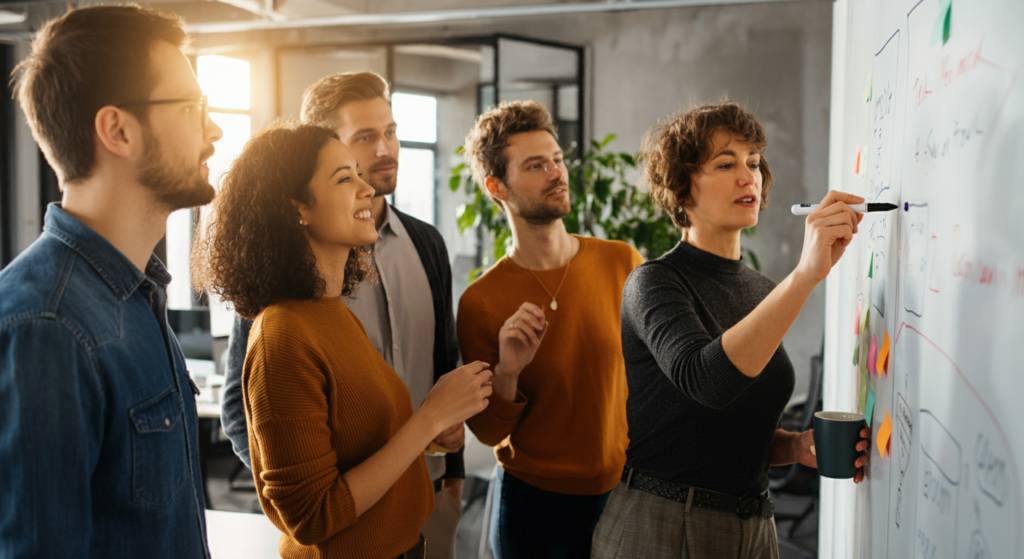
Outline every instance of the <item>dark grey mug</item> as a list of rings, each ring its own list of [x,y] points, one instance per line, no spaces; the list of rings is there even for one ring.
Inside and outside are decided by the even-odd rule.
[[[851,479],[856,471],[855,462],[861,453],[855,448],[861,439],[859,432],[866,425],[863,414],[831,411],[820,411],[815,414],[813,419],[815,448],[819,475],[836,479]]]

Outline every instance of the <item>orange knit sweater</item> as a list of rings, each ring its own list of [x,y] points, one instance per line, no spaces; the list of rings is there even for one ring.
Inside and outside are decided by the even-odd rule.
[[[379,501],[357,518],[351,492],[341,475],[382,448],[413,414],[408,389],[372,346],[360,322],[337,297],[310,300],[288,300],[270,306],[257,316],[250,334],[242,381],[254,477],[261,504],[268,518],[283,532],[279,547],[282,558],[393,558],[410,549],[418,540],[420,530],[433,507],[433,491],[423,457],[418,458]]]
[[[572,261],[557,296],[558,310],[549,309],[551,298],[540,282],[554,295],[566,268],[534,272],[537,277],[505,257],[470,285],[460,300],[457,325],[460,349],[465,363],[482,360],[496,367],[499,361],[498,331],[525,300],[544,308],[549,328],[532,362],[519,374],[517,401],[509,403],[494,395],[485,410],[466,422],[482,443],[495,446],[495,453],[504,470],[541,489],[568,494],[595,495],[612,490],[622,474],[628,440],[626,417],[627,386],[620,338],[620,306],[624,282],[631,271],[643,261],[639,253],[625,243],[578,237],[583,245]]]

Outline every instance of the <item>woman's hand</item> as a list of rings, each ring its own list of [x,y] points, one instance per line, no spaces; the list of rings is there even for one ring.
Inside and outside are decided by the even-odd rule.
[[[865,468],[868,461],[870,444],[871,428],[865,426],[860,432],[861,441],[856,444],[856,450],[863,452],[855,461],[856,471],[853,479],[854,483],[860,483],[865,478]]]
[[[866,201],[862,197],[838,191],[830,191],[823,199],[816,209],[806,219],[804,242],[801,257],[796,270],[802,278],[815,284],[826,278],[831,269],[840,258],[858,230],[858,225],[863,218],[863,214],[858,214],[848,206]]]
[[[475,361],[440,377],[423,402],[420,411],[428,414],[433,420],[435,437],[447,430],[484,410],[490,402],[486,399],[492,394],[491,381],[492,373],[488,370],[489,364]]]
[[[802,433],[794,439],[794,453],[797,457],[797,461],[801,464],[813,468],[817,468],[817,461],[814,447],[813,428]],[[861,455],[855,459],[856,471],[853,478],[854,483],[860,483],[865,478],[865,467],[869,458],[868,449],[870,444],[871,428],[865,427],[859,432],[861,439],[856,446],[856,450],[861,451]]]

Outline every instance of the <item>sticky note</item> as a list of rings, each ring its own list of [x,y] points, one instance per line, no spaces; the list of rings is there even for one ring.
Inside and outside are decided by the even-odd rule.
[[[868,389],[868,393],[864,410],[865,419],[869,428],[871,425],[875,403],[876,398],[873,389],[869,384]]]
[[[878,354],[876,364],[876,370],[879,377],[881,377],[884,372],[887,376],[888,359],[890,348],[890,339],[886,331],[884,334],[884,340]]]
[[[854,175],[860,175],[861,153],[861,146],[858,142],[856,149],[855,162],[853,172]]]
[[[869,371],[873,374],[878,374],[876,369],[877,351],[878,348],[877,343],[877,336],[873,334],[871,341],[868,352],[867,361],[867,366]]]
[[[872,98],[872,76],[870,71],[867,76],[867,82],[864,91],[864,103],[870,102]]]
[[[869,323],[870,299],[866,299],[862,307],[859,306],[860,316],[860,332],[864,332],[866,336]]]
[[[855,319],[855,335],[860,335],[860,317],[862,313],[863,307],[863,301],[859,299],[857,309],[857,313]]]
[[[860,409],[865,409],[868,392],[869,384],[867,376],[862,371],[859,384],[860,384],[859,397]]]
[[[939,15],[934,25],[930,45],[933,46],[941,42],[944,46],[949,39],[950,35],[951,13],[951,0],[939,0],[940,7],[939,11]]]
[[[855,348],[853,354],[853,365],[856,366],[858,365],[859,361],[860,341],[859,343],[859,339],[855,345]]]
[[[892,426],[890,417],[886,409],[885,415],[885,419],[883,423],[879,428],[876,440],[876,446],[880,456],[880,458],[884,458],[886,450],[888,450]]]
[[[864,271],[864,277],[868,278],[872,278],[873,260],[875,239],[871,238],[867,243],[868,257],[865,261],[866,265],[866,269]],[[870,308],[870,305],[866,303],[865,306]]]

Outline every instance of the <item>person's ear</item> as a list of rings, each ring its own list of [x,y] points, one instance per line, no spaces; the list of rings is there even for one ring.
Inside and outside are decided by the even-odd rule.
[[[296,220],[299,225],[304,227],[310,223],[310,218],[311,210],[305,203],[292,199],[291,203],[296,210],[297,214]]]
[[[98,139],[98,147],[101,146],[106,150],[119,157],[127,158],[144,148],[143,143],[142,125],[133,115],[119,108],[108,105],[97,111],[94,120],[94,130]]]
[[[507,201],[507,187],[498,177],[489,176],[485,178],[485,187],[492,199],[498,200],[504,203]]]

